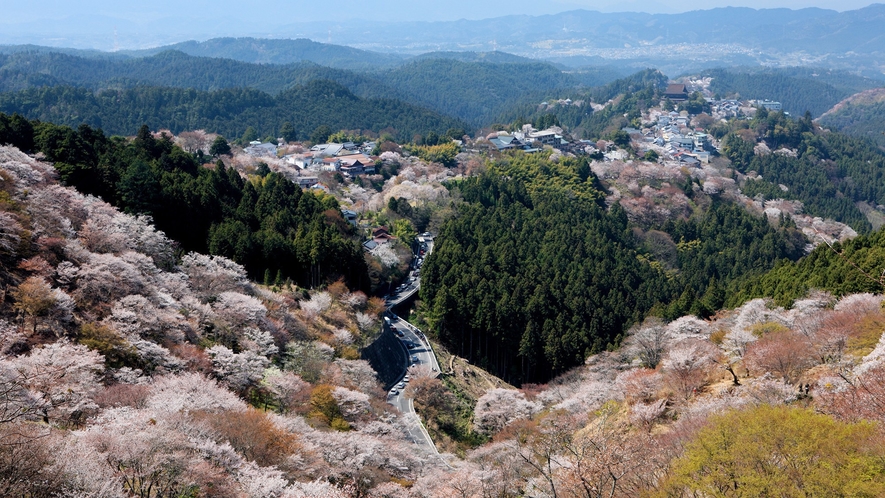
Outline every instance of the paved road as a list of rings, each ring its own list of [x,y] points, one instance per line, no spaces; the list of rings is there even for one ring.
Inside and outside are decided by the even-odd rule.
[[[436,357],[429,343],[423,333],[418,329],[392,312],[388,311],[387,315],[390,320],[389,325],[394,328],[409,359],[411,365],[428,367],[438,376],[440,368]],[[398,408],[402,415],[410,440],[432,454],[439,454],[438,450],[414,410],[413,400],[405,395],[404,388],[407,383],[401,378],[401,383],[388,393],[387,402]],[[413,268],[409,275],[410,279],[409,285],[401,290],[388,296],[387,300],[388,310],[410,298],[420,289],[420,276],[414,275],[419,268]],[[426,242],[427,247],[425,257],[431,253],[434,243],[430,240]]]
[[[420,287],[420,268],[411,268],[407,281],[403,287],[391,293],[386,297],[386,301],[388,308],[393,308],[406,301],[419,291]],[[427,248],[426,253],[422,259],[427,257],[433,251],[433,241],[429,239],[426,243]],[[418,273],[416,276],[416,270]]]

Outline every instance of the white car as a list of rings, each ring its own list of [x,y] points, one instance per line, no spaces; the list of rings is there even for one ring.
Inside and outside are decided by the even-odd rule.
[[[399,394],[399,391],[395,388],[390,390],[390,394],[391,396],[395,396]]]
[[[404,382],[400,382],[397,384],[397,388],[402,389],[405,387],[405,383]]]

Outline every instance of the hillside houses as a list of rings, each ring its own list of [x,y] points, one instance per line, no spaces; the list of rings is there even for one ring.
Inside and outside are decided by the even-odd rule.
[[[380,227],[374,228],[371,233],[371,238],[364,242],[363,246],[365,250],[370,251],[381,245],[384,245],[398,238],[390,234],[387,226],[380,226]]]
[[[555,148],[562,148],[567,147],[571,144],[564,136],[563,130],[558,127],[553,127],[543,130],[536,130],[529,124],[523,126],[522,131],[518,132],[509,133],[502,131],[491,133],[487,138],[490,143],[499,151],[512,150],[521,150],[527,152],[535,152],[542,149],[538,146],[548,145]]]
[[[716,148],[713,138],[704,132],[702,128],[694,128],[692,124],[692,115],[687,111],[675,111],[652,109],[643,119],[643,130],[641,136],[630,136],[648,144],[640,147],[661,154],[666,158],[695,166],[709,162]],[[710,105],[710,117],[715,121],[752,116],[758,107],[774,111],[781,107],[780,103],[768,100],[744,101],[733,99],[712,100],[708,98],[707,101]],[[668,88],[666,97],[670,97],[669,92],[681,90],[672,84]]]
[[[245,153],[254,157],[277,157],[277,146],[270,143],[263,143],[259,141],[252,141],[244,150]]]
[[[374,142],[369,149],[368,144],[358,145],[352,142],[344,143],[331,143],[314,145],[310,150],[300,153],[287,155],[283,158],[286,163],[306,171],[318,173],[322,171],[331,172],[338,172],[347,177],[352,177],[364,174],[374,174],[376,157],[368,155],[374,147]]]

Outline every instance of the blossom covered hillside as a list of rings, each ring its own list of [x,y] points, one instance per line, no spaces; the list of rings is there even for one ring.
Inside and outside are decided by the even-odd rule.
[[[666,324],[653,318],[634,328],[620,350],[591,356],[585,365],[543,386],[525,385],[522,390],[493,389],[477,401],[474,422],[476,429],[493,436],[492,442],[471,452],[445,485],[450,495],[467,496],[833,496],[851,490],[859,496],[881,496],[885,489],[881,427],[885,368],[885,320],[881,295],[859,294],[836,299],[822,292],[796,302],[790,311],[758,299],[706,321],[686,316]]]
[[[358,347],[372,340],[379,326],[380,301],[335,283],[311,295],[298,289],[276,292],[249,283],[243,267],[224,258],[191,253],[176,258],[174,243],[152,226],[149,218],[122,214],[101,200],[58,185],[53,167],[5,146],[0,149],[0,367],[0,493],[4,496],[251,496],[258,497],[363,495],[374,486],[416,480],[426,466],[439,464],[411,448],[395,413],[386,405],[374,372],[358,355]]]
[[[881,427],[885,395],[885,317],[881,296],[870,294],[838,296],[814,291],[785,310],[762,298],[704,320],[688,315],[666,323],[652,317],[632,328],[618,348],[591,356],[581,365],[543,385],[523,384],[519,390],[482,380],[487,389],[474,404],[465,446],[446,445],[459,454],[425,455],[410,441],[401,415],[388,405],[374,372],[358,353],[377,336],[383,303],[335,282],[317,291],[261,287],[249,281],[242,266],[222,257],[176,251],[176,244],[154,228],[149,218],[123,214],[99,199],[58,185],[53,167],[9,147],[1,147],[0,162],[0,496],[181,497],[335,497],[696,496],[833,495],[882,496],[885,492],[885,455]],[[453,420],[449,409],[465,405],[450,392],[451,378],[413,370],[414,403],[435,434]],[[365,200],[383,205],[384,196]],[[418,189],[402,181],[394,187]]]

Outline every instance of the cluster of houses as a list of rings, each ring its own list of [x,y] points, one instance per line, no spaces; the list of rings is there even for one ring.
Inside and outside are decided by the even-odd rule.
[[[375,146],[375,142],[366,142],[362,144],[356,144],[351,142],[343,143],[327,143],[315,145],[305,152],[287,155],[282,158],[288,165],[296,167],[299,171],[297,183],[304,188],[312,187],[319,182],[318,174],[323,171],[330,172],[339,172],[346,178],[351,178],[365,174],[375,174],[376,170],[375,165],[378,158],[370,155]]]
[[[690,117],[685,113],[672,111],[668,113],[659,115],[654,128],[654,136],[651,141],[657,145],[664,148],[670,156],[677,160],[692,165],[710,162],[710,152],[713,148],[710,137],[699,129],[691,129],[690,124]]]
[[[653,121],[649,127],[640,130],[628,127],[623,129],[636,141],[642,141],[649,144],[646,148],[665,154],[666,159],[675,160],[690,166],[699,167],[701,163],[708,163],[711,157],[711,153],[715,148],[711,137],[699,128],[691,128],[691,119],[686,111],[679,112],[671,111],[655,115],[654,111],[650,117]],[[612,153],[606,153],[605,157],[610,160],[623,159]]]
[[[498,151],[515,150],[522,150],[526,152],[536,152],[542,150],[543,146],[548,145],[558,149],[569,145],[569,141],[564,136],[563,130],[557,127],[553,127],[543,130],[536,130],[529,124],[525,124],[520,132],[509,133],[501,131],[489,134],[486,138]]]

